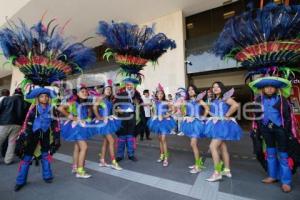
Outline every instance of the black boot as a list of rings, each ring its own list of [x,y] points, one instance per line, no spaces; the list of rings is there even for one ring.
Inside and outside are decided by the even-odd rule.
[[[16,184],[14,188],[14,191],[17,192],[18,191],[26,185],[27,184]]]
[[[139,160],[134,156],[129,156],[128,159],[134,162],[137,162]]]
[[[43,180],[47,183],[52,183],[53,182],[53,178],[47,178],[49,179],[45,179]]]

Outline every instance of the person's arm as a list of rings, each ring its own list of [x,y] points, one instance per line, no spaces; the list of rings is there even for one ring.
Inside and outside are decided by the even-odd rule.
[[[209,106],[202,100],[200,100],[199,103],[204,109],[203,117],[207,117],[209,113]]]
[[[230,104],[230,109],[228,111],[225,115],[226,118],[228,118],[232,116],[238,109],[239,108],[239,104],[233,99],[231,97],[227,99],[226,102],[229,106]]]
[[[171,117],[172,114],[175,113],[176,109],[174,105],[172,103],[168,103],[168,112],[166,112],[166,114],[162,117],[167,118]]]
[[[67,111],[67,109],[70,107],[67,105],[61,105],[58,107],[58,111],[61,113],[70,120],[77,120],[77,117],[72,115],[72,114]]]
[[[101,100],[97,100],[95,104],[93,106],[93,112],[96,117],[97,120],[103,120],[104,118],[100,116],[98,109],[100,104],[102,101]]]

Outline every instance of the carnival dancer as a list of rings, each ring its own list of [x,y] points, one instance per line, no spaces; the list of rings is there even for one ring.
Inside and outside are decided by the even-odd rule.
[[[84,168],[88,146],[87,140],[94,135],[91,122],[92,116],[92,110],[90,104],[88,101],[89,94],[88,89],[85,85],[80,85],[82,86],[78,87],[76,96],[74,96],[64,104],[61,104],[58,109],[66,118],[61,125],[61,134],[64,140],[70,142],[74,142],[73,161],[72,172],[75,173],[77,178],[89,178],[92,176],[86,172]]]
[[[206,94],[206,92],[200,93],[197,97],[197,89],[194,85],[190,85],[187,90],[187,96],[186,103],[178,107],[183,108],[184,112],[184,116],[183,121],[181,124],[181,131],[187,136],[191,138],[190,144],[192,148],[195,160],[195,164],[189,167],[192,174],[198,173],[202,170],[203,166],[203,159],[201,158],[197,143],[199,138],[205,138],[204,130],[205,132],[205,121],[204,121],[207,116],[209,111],[209,107],[207,105],[203,100],[203,98]]]
[[[157,162],[162,162],[164,167],[167,167],[169,164],[169,155],[166,136],[171,134],[172,130],[176,127],[176,123],[175,121],[171,116],[174,110],[174,108],[172,104],[167,102],[166,99],[165,93],[163,87],[159,84],[156,90],[156,101],[154,105],[154,111],[155,115],[149,120],[148,125],[150,131],[158,136],[160,148],[160,156]]]
[[[288,154],[288,148],[291,126],[291,110],[288,102],[286,98],[282,96],[280,90],[282,89],[287,90],[291,90],[291,82],[285,79],[277,77],[264,77],[250,83],[250,87],[254,89],[254,90],[261,89],[262,93],[256,98],[256,102],[261,104],[262,113],[256,113],[256,131],[259,131],[263,137],[266,145],[266,151],[267,165],[268,177],[262,180],[263,183],[269,184],[277,182],[279,180],[282,185],[282,190],[285,192],[290,192],[291,190],[292,177],[291,166],[291,160]]]
[[[54,110],[57,99],[53,99],[55,94],[45,86],[49,86],[54,82],[63,80],[69,75],[77,73],[81,71],[81,67],[84,67],[95,61],[95,54],[92,50],[81,43],[73,43],[67,42],[63,36],[64,27],[60,27],[57,25],[53,25],[55,19],[51,20],[48,24],[44,24],[43,18],[30,28],[21,19],[19,24],[8,21],[8,27],[0,29],[0,45],[4,55],[10,63],[19,69],[24,75],[24,79],[19,85],[25,95],[25,100],[31,102],[32,106],[28,113],[21,132],[16,142],[16,152],[22,159],[20,166],[15,189],[17,191],[25,185],[29,165],[34,154],[36,159],[41,158],[43,173],[43,177],[46,182],[51,182],[53,177],[50,166],[51,155],[59,146],[59,129],[57,125],[57,119],[53,118]],[[51,103],[49,99],[52,99]]]
[[[208,138],[212,138],[210,145],[210,152],[211,152],[215,168],[215,170],[211,177],[205,180],[212,182],[221,180],[223,175],[231,179],[232,175],[230,169],[230,158],[227,146],[226,141],[237,141],[241,138],[243,131],[232,116],[236,112],[240,105],[231,97],[233,94],[234,90],[232,89],[227,92],[223,83],[221,82],[215,82],[212,86],[212,90],[214,97],[210,105],[210,113],[209,113],[211,117],[207,120],[205,128],[205,134]],[[219,152],[222,156],[222,161],[221,161]]]
[[[300,17],[298,14],[300,10],[299,6],[295,5],[290,5],[288,0],[283,4],[277,4],[273,2],[267,2],[264,6],[264,1],[261,1],[259,10],[253,4],[249,4],[249,9],[240,15],[232,18],[227,22],[214,47],[215,54],[223,58],[231,58],[235,60],[242,66],[248,69],[249,73],[246,76],[246,82],[250,79],[249,85],[257,98],[255,98],[256,104],[261,104],[262,114],[254,112],[255,120],[251,134],[253,141],[254,151],[258,159],[262,165],[268,172],[269,177],[263,180],[264,183],[274,183],[277,179],[281,181],[283,192],[291,192],[291,172],[295,173],[297,167],[300,163],[299,157],[300,147],[300,136],[296,125],[297,121],[285,98],[289,98],[291,91],[291,80],[295,78],[295,73],[299,72],[299,68],[295,68],[300,61],[299,51],[300,47],[299,35]]]
[[[177,47],[174,41],[166,37],[166,35],[162,33],[155,34],[153,27],[149,27],[145,26],[141,27],[135,24],[125,23],[114,23],[116,22],[109,23],[102,21],[99,22],[98,34],[105,38],[104,44],[108,47],[104,55],[108,60],[111,56],[120,67],[120,73],[123,77],[121,91],[116,95],[116,99],[113,106],[116,108],[117,115],[122,121],[122,128],[115,133],[118,135],[118,142],[117,161],[124,159],[124,153],[125,145],[127,145],[127,155],[130,160],[137,161],[134,153],[135,141],[135,137],[133,137],[136,132],[136,123],[139,122],[139,117],[136,104],[143,102],[140,94],[137,92],[136,87],[142,82],[143,76],[140,72],[146,66],[147,62],[157,63],[158,58],[168,50]]]
[[[36,99],[34,104],[31,105],[29,112],[28,112],[22,129],[22,133],[20,136],[24,142],[24,149],[17,149],[22,153],[18,155],[20,155],[22,159],[19,165],[19,172],[16,180],[15,191],[18,191],[26,184],[29,168],[34,156],[40,153],[42,168],[42,177],[46,183],[51,183],[53,178],[51,167],[52,154],[56,152],[60,146],[60,136],[59,123],[57,119],[58,116],[55,109],[51,104],[51,99],[56,96],[55,92],[48,89],[39,87],[31,91],[26,97],[28,99]],[[40,145],[40,148],[36,148]],[[35,152],[39,150],[41,152]]]
[[[135,154],[136,142],[135,133],[137,117],[136,112],[137,102],[142,102],[141,96],[139,92],[135,88],[137,83],[135,79],[128,78],[124,80],[125,84],[125,90],[121,90],[116,96],[114,103],[116,110],[117,115],[122,121],[121,127],[116,133],[118,137],[117,144],[117,156],[116,161],[120,161],[124,159],[125,148],[126,146],[128,159],[133,161],[137,161]]]
[[[96,103],[93,107],[94,115],[95,115],[94,124],[96,125],[94,133],[104,136],[104,139],[102,145],[100,156],[100,160],[99,167],[111,167],[117,170],[122,170],[122,169],[117,162],[115,158],[114,145],[114,139],[113,135],[121,128],[121,121],[116,118],[113,114],[113,98],[114,98],[113,94],[112,85],[110,84],[104,86],[103,95],[96,98]],[[111,160],[111,166],[105,162],[105,156],[108,147]]]

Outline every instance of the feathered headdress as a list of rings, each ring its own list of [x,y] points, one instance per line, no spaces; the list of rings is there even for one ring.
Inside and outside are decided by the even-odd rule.
[[[25,79],[29,80],[32,84],[44,86],[49,85],[53,82],[65,79],[67,75],[81,72],[83,68],[96,61],[95,52],[83,44],[84,41],[76,43],[70,43],[62,36],[63,28],[65,27],[60,28],[57,24],[53,26],[54,19],[47,24],[44,24],[42,20],[29,28],[21,19],[18,25],[11,21],[8,21],[8,26],[0,30],[0,45],[4,55],[8,60],[8,62],[18,68],[25,75]]]
[[[168,39],[166,35],[162,33],[154,34],[154,28],[146,26],[140,27],[136,24],[124,23],[108,23],[104,21],[100,21],[97,33],[105,38],[104,45],[108,47],[104,55],[108,59],[111,57],[113,57],[116,63],[120,65],[121,70],[121,74],[126,77],[125,81],[136,83],[136,84],[141,83],[143,75],[140,72],[147,63],[148,62],[157,62],[158,58],[168,50],[176,48],[175,40]]]
[[[246,80],[250,78],[252,80],[253,75],[272,76],[281,77],[285,79],[289,79],[295,77],[295,72],[299,72],[300,70],[294,67],[299,63],[300,59],[300,6],[296,5],[286,6],[288,5],[278,5],[274,3],[268,3],[265,7],[245,12],[238,16],[233,17],[226,23],[224,28],[214,46],[214,53],[222,58],[233,58],[243,66],[248,68],[250,72],[246,76]],[[289,95],[289,89],[287,84],[284,84],[286,88],[285,95]],[[276,80],[280,81],[281,79]]]

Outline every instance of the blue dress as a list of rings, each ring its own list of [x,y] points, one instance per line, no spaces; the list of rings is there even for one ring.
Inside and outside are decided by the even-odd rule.
[[[104,122],[104,120],[94,120],[93,123],[95,125],[94,129],[94,133],[100,135],[106,135],[110,134],[115,133],[121,128],[121,120],[118,119],[112,115],[113,106],[112,102],[107,99],[104,99],[104,101],[102,105],[100,105],[98,111],[100,116],[103,117],[107,118],[107,123]]]
[[[213,100],[210,106],[210,113],[212,116],[206,123],[205,131],[205,135],[210,138],[224,140],[240,140],[241,137],[243,132],[241,128],[237,123],[233,117],[229,120],[224,119],[225,115],[228,111],[230,109],[230,105],[228,105],[224,100],[218,99],[214,99],[216,100]]]
[[[193,100],[189,100],[185,106],[186,110],[186,117],[189,117],[193,120],[191,121],[190,121],[186,118],[184,118],[181,124],[180,131],[184,133],[184,135],[185,135],[191,138],[204,138],[205,136],[204,132],[205,130],[205,125],[204,121],[200,120],[200,115],[202,111],[202,108],[197,101]]]
[[[64,140],[69,141],[83,141],[87,140],[91,137],[93,136],[93,130],[91,126],[91,122],[89,122],[88,117],[88,105],[80,105],[79,103],[75,102],[70,106],[75,106],[75,110],[71,111],[70,113],[78,118],[78,121],[67,120],[62,122],[61,127],[61,134]],[[76,110],[75,114],[73,112]]]
[[[172,130],[176,127],[176,123],[174,119],[171,117],[166,118],[162,118],[162,120],[159,120],[158,117],[152,117],[148,122],[147,124],[149,128],[150,131],[155,134],[162,135],[167,135],[171,134]],[[157,115],[157,116],[161,116],[166,115],[166,114],[168,110],[168,105],[164,102],[156,102],[155,104],[155,108]]]

